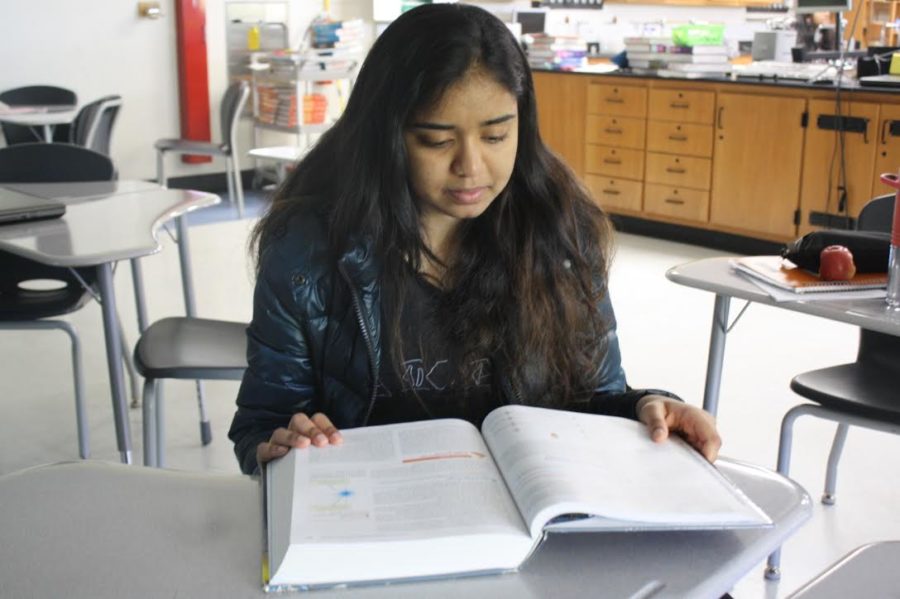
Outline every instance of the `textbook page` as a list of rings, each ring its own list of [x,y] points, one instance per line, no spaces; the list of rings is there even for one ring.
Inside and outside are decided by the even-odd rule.
[[[295,450],[271,465],[270,505],[277,503],[277,497],[294,497],[286,503],[290,512],[269,514],[271,583],[309,585],[451,574],[458,572],[517,568],[534,543],[477,429],[463,420],[439,420],[343,430],[343,445]],[[289,540],[283,532],[289,526]]]
[[[554,529],[616,529],[718,528],[765,525],[771,523],[767,516],[698,453],[676,436],[661,444],[653,443],[642,423],[621,418],[513,405],[495,409],[485,420],[482,427],[484,437],[534,537],[539,538],[548,522],[560,516],[589,515],[596,517],[550,525]]]

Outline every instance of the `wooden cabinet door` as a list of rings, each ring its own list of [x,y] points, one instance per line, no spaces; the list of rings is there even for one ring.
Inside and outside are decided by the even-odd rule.
[[[712,193],[710,201],[710,224],[757,233],[764,238],[786,240],[795,236],[794,214],[798,206],[804,135],[802,120],[807,100],[798,98],[721,93],[718,98],[715,132]]]
[[[874,168],[876,147],[878,142],[879,104],[841,101],[840,116],[833,100],[811,100],[809,104],[809,118],[804,155],[799,234],[827,227],[827,222],[811,223],[810,218],[822,213],[838,216],[855,216],[871,198],[874,185]],[[843,133],[832,126],[838,116],[846,120],[853,119],[845,125]],[[844,137],[843,168],[840,144],[840,137]],[[839,187],[843,180],[846,193],[846,202],[841,199],[844,193]],[[862,131],[846,130],[857,124],[861,127]]]
[[[534,72],[533,76],[537,101],[538,122],[541,136],[547,146],[567,162],[571,169],[580,177],[584,177],[584,158],[586,111],[586,76],[571,74]]]
[[[895,190],[880,182],[879,178],[882,173],[900,173],[900,106],[896,105],[881,104],[875,164],[875,170],[873,174],[873,184],[872,197],[894,192]]]

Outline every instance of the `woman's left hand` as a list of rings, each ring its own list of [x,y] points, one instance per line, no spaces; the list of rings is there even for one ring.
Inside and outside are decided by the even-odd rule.
[[[679,435],[698,451],[710,462],[714,462],[722,443],[721,439],[717,431],[714,417],[706,411],[677,400],[658,395],[647,395],[640,399],[637,405],[637,414],[640,421],[646,425],[654,442],[661,442],[667,439],[670,433]]]

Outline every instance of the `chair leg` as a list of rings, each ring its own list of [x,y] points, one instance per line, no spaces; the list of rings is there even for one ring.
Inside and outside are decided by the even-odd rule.
[[[848,424],[842,422],[838,424],[827,463],[825,487],[821,500],[824,505],[833,505],[835,502],[835,493],[837,477],[837,468],[847,436],[849,428]]]
[[[165,467],[165,418],[164,414],[165,410],[165,405],[162,381],[158,381],[156,389],[156,401],[157,405],[155,426],[156,428],[156,466],[160,468]]]
[[[84,398],[83,366],[80,339],[74,327],[69,322],[59,321],[62,326],[60,328],[69,335],[72,347],[72,363],[75,394],[76,422],[78,434],[79,454],[82,459],[88,459],[90,455],[89,430],[87,422],[86,408]]]
[[[232,169],[234,180],[234,187],[236,191],[239,218],[243,218],[244,212],[244,197],[241,173],[238,159],[236,153],[233,153],[231,157]]]
[[[157,150],[157,183],[163,187],[167,187],[167,183],[164,172],[164,152],[161,150]]]
[[[157,394],[158,380],[150,378],[145,378],[143,390],[142,413],[142,424],[144,465],[148,467],[157,467],[157,407]]]
[[[59,320],[39,320],[35,321],[28,321],[6,322],[0,323],[0,330],[49,330],[54,329],[63,331],[70,337],[72,348],[72,359],[75,401],[76,422],[80,457],[86,459],[90,457],[89,429],[87,421],[84,387],[83,368],[80,338],[74,326],[70,322]]]
[[[789,476],[792,444],[792,430],[793,424],[797,417],[805,413],[807,406],[801,405],[793,408],[788,411],[783,418],[781,427],[778,453],[777,472],[785,476]],[[780,547],[769,555],[764,574],[765,578],[769,580],[778,580],[781,576],[780,559],[781,549]]]
[[[205,387],[203,381],[199,380],[195,380],[196,385],[198,406],[200,421],[200,428],[201,442],[204,447],[212,441],[211,427],[206,407],[205,396]]]
[[[228,200],[232,207],[236,207],[236,192],[234,188],[234,179],[232,173],[232,161],[230,157],[226,157],[226,175],[228,195]]]

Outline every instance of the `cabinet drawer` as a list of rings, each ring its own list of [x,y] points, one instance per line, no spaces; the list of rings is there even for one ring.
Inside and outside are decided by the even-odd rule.
[[[705,191],[647,183],[645,188],[644,211],[652,214],[689,220],[705,222],[708,220],[709,204],[709,193]]]
[[[649,93],[649,118],[653,119],[712,125],[715,106],[715,92],[701,91],[654,89]]]
[[[586,139],[588,143],[593,143],[628,148],[641,149],[645,148],[645,136],[646,120],[637,118],[603,115],[587,115],[587,126]]]
[[[603,114],[644,118],[646,116],[647,106],[647,89],[642,87],[615,85],[604,83],[589,83],[588,88],[587,110],[589,114]]]
[[[608,210],[623,209],[637,212],[641,211],[643,184],[639,181],[635,181],[624,179],[609,178],[595,175],[586,175],[585,182],[595,201],[603,208]]]
[[[653,183],[659,183],[672,186],[708,190],[710,189],[711,159],[647,152],[647,160],[646,181]]]
[[[587,144],[585,153],[586,171],[590,173],[604,175],[609,177],[639,180],[643,179],[644,151]]]
[[[710,158],[712,156],[713,140],[713,126],[705,125],[659,121],[648,121],[647,126],[647,150],[652,151]]]

